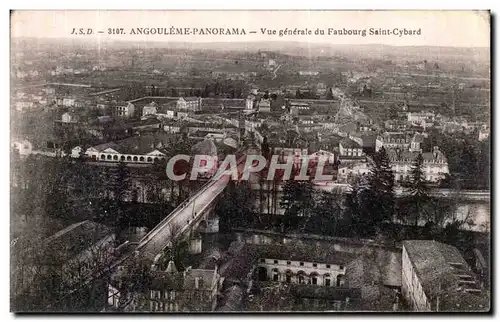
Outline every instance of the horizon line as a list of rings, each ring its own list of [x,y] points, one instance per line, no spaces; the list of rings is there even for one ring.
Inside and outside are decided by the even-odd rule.
[[[57,37],[47,36],[13,36],[11,33],[10,37],[11,43],[14,39],[18,40],[23,39],[52,40],[68,40],[82,42],[107,42],[111,43],[116,42],[134,42],[168,44],[166,43],[189,44],[218,44],[237,43],[241,44],[250,43],[281,43],[285,42],[292,43],[306,44],[330,46],[377,46],[398,47],[402,48],[407,47],[416,47],[450,48],[473,49],[491,49],[491,44],[488,46],[454,46],[446,45],[448,46],[432,45],[401,45],[377,43],[368,43],[364,44],[360,43],[339,43],[317,42],[279,39],[271,41],[270,40],[240,41],[239,40],[210,42],[211,41],[184,41],[176,40],[172,41],[168,40],[144,40],[122,39],[96,39],[92,40],[83,38],[58,36]]]

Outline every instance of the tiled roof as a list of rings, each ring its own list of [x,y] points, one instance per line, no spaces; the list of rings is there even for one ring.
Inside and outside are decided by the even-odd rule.
[[[453,298],[457,292],[461,296],[476,296],[462,291],[459,287],[459,274],[473,276],[468,265],[458,250],[458,249],[452,246],[431,240],[408,240],[403,242],[406,251],[420,281],[425,294],[430,298],[434,300],[439,294],[440,300],[444,297]]]
[[[192,146],[191,151],[195,154],[199,154],[216,156],[217,154],[217,148],[213,140],[209,139],[206,139]]]
[[[355,256],[351,253],[335,251],[333,248],[317,247],[312,247],[301,245],[280,245],[274,244],[272,245],[252,245],[251,247],[258,253],[260,258],[277,259],[299,261],[321,263],[342,265],[346,264],[355,259]]]
[[[356,148],[358,149],[362,147],[356,142],[352,140],[347,138],[344,138],[340,140],[339,144],[343,144],[341,145],[345,148]]]
[[[157,149],[160,150],[164,148],[168,142],[168,138],[170,137],[168,133],[159,133],[161,134],[156,134],[136,136],[132,137],[122,140],[114,142],[110,142],[92,147],[100,152],[110,148],[122,154],[128,154],[143,155],[151,152]]]
[[[417,157],[419,153],[417,152],[403,151],[399,151],[399,152],[395,149],[386,149],[390,161],[402,161],[413,162]],[[435,162],[440,161],[447,162],[445,155],[440,151],[438,150],[434,152],[428,152],[422,153],[422,155],[424,162]]]

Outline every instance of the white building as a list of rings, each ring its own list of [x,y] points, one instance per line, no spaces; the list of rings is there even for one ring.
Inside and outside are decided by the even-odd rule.
[[[30,109],[34,107],[34,102],[28,101],[19,101],[15,103],[15,107],[17,111],[22,111],[26,109]]]
[[[299,75],[302,76],[315,76],[319,75],[319,72],[317,71],[299,71]]]
[[[61,121],[64,123],[76,123],[77,121],[76,117],[74,117],[71,113],[67,112],[65,112],[61,117]]]
[[[60,104],[66,107],[74,107],[76,103],[76,99],[72,98],[63,98],[62,100],[62,104]]]
[[[391,149],[399,149],[402,151],[409,150],[412,137],[408,135],[401,132],[387,132],[377,138],[378,141],[376,145],[377,147],[377,151],[383,146],[386,150]]]
[[[270,100],[268,99],[261,99],[259,102],[259,111],[264,112],[270,112]]]
[[[370,171],[370,168],[367,162],[356,162],[358,163],[350,164],[346,164],[339,166],[338,170],[337,179],[340,182],[346,182],[351,178],[352,178],[369,175]]]
[[[330,287],[343,287],[345,282],[346,265],[353,260],[352,254],[324,249],[308,249],[304,247],[294,247],[286,245],[261,245],[259,253],[260,257],[257,266],[258,279],[296,284],[306,284]]]
[[[425,178],[428,182],[437,182],[442,179],[444,179],[446,174],[449,174],[448,162],[444,154],[440,151],[438,147],[434,147],[433,151],[422,153],[423,161],[423,171]],[[411,171],[414,164],[415,160],[419,153],[418,152],[402,151],[392,149],[387,151],[396,182],[401,181],[407,181],[411,179]]]
[[[136,137],[132,137],[119,141],[106,143],[88,148],[85,152],[86,156],[94,160],[98,160],[102,162],[118,162],[152,164],[160,161],[166,158],[166,154],[164,150],[166,146],[167,142],[166,138],[168,134],[165,132],[163,136],[149,135],[145,135]]]
[[[413,125],[418,126],[429,126],[434,123],[435,119],[435,115],[434,112],[427,112],[421,111],[423,112],[419,112],[413,113],[409,112],[407,115],[407,121]]]
[[[487,140],[488,139],[490,135],[490,131],[489,128],[485,127],[481,127],[479,130],[478,136],[478,140],[481,141]]]
[[[364,154],[362,150],[362,148],[359,144],[352,140],[347,138],[343,138],[339,143],[339,152],[340,156],[345,157],[362,157]]]
[[[202,98],[194,97],[185,97],[187,98],[180,97],[176,103],[177,109],[182,110],[193,111],[193,112],[201,110]]]
[[[158,111],[158,104],[154,102],[150,102],[152,103],[146,105],[143,107],[142,116],[152,115],[156,115]]]
[[[25,156],[29,155],[33,153],[33,145],[30,141],[26,140],[14,140],[11,144],[11,146],[17,150],[21,156]]]
[[[135,106],[131,103],[126,104],[128,105],[123,105],[115,107],[116,116],[117,115],[123,117],[130,117],[134,116],[134,114]]]

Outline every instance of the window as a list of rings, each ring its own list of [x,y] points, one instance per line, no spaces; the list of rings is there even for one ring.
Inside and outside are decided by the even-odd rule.
[[[279,281],[279,271],[276,269],[274,269],[273,272],[273,281],[277,281],[275,282]]]
[[[112,159],[112,156],[111,155],[107,155],[107,159],[110,160]]]
[[[304,266],[304,262],[300,262],[300,266]]]
[[[289,270],[286,272],[286,283],[291,283],[292,272]]]
[[[330,285],[331,287],[331,278],[330,274],[325,274],[324,276],[325,286],[329,287]]]
[[[116,155],[114,155],[113,158],[113,160],[118,160],[118,156]]]
[[[315,263],[314,262],[313,267],[317,267],[317,264]]]
[[[345,282],[345,278],[343,274],[342,276],[341,274],[337,276],[337,287],[339,287],[343,286]]]
[[[345,266],[341,265],[340,264],[339,269],[343,270],[345,268],[343,267]]]
[[[274,264],[278,264],[278,260],[274,260]]]
[[[332,265],[328,264],[327,263],[326,268],[331,268],[331,266]]]
[[[140,161],[143,162],[144,161],[144,157],[140,157]]]
[[[101,160],[104,160],[105,159],[105,155],[103,154],[100,156]]]
[[[263,258],[261,259],[260,260],[261,263],[265,263],[265,259]]]

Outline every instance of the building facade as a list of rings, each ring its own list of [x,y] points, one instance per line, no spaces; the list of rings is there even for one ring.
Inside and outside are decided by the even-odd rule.
[[[339,143],[339,152],[340,156],[355,157],[361,157],[364,155],[363,150],[361,145],[350,139],[344,138]]]
[[[445,178],[446,175],[449,174],[449,169],[447,160],[444,154],[440,151],[438,147],[434,147],[433,151],[422,153],[423,161],[422,169],[425,177],[425,180],[429,182],[437,182]],[[392,149],[387,151],[396,182],[409,181],[411,176],[411,171],[414,165],[416,157],[418,156],[419,152],[402,151]]]
[[[177,109],[182,110],[193,111],[191,112],[201,111],[202,100],[201,96],[200,98],[196,97],[188,97],[184,98],[183,97],[179,98],[176,104]]]
[[[306,284],[331,287],[340,287],[344,285],[345,281],[345,268],[344,264],[320,263],[306,261],[290,260],[267,258],[260,258],[258,265],[258,274],[260,280],[266,280],[278,282],[282,282],[296,284]]]
[[[115,112],[117,116],[124,117],[133,117],[134,115],[135,106],[131,103],[126,104],[128,105],[123,105],[115,107]]]

